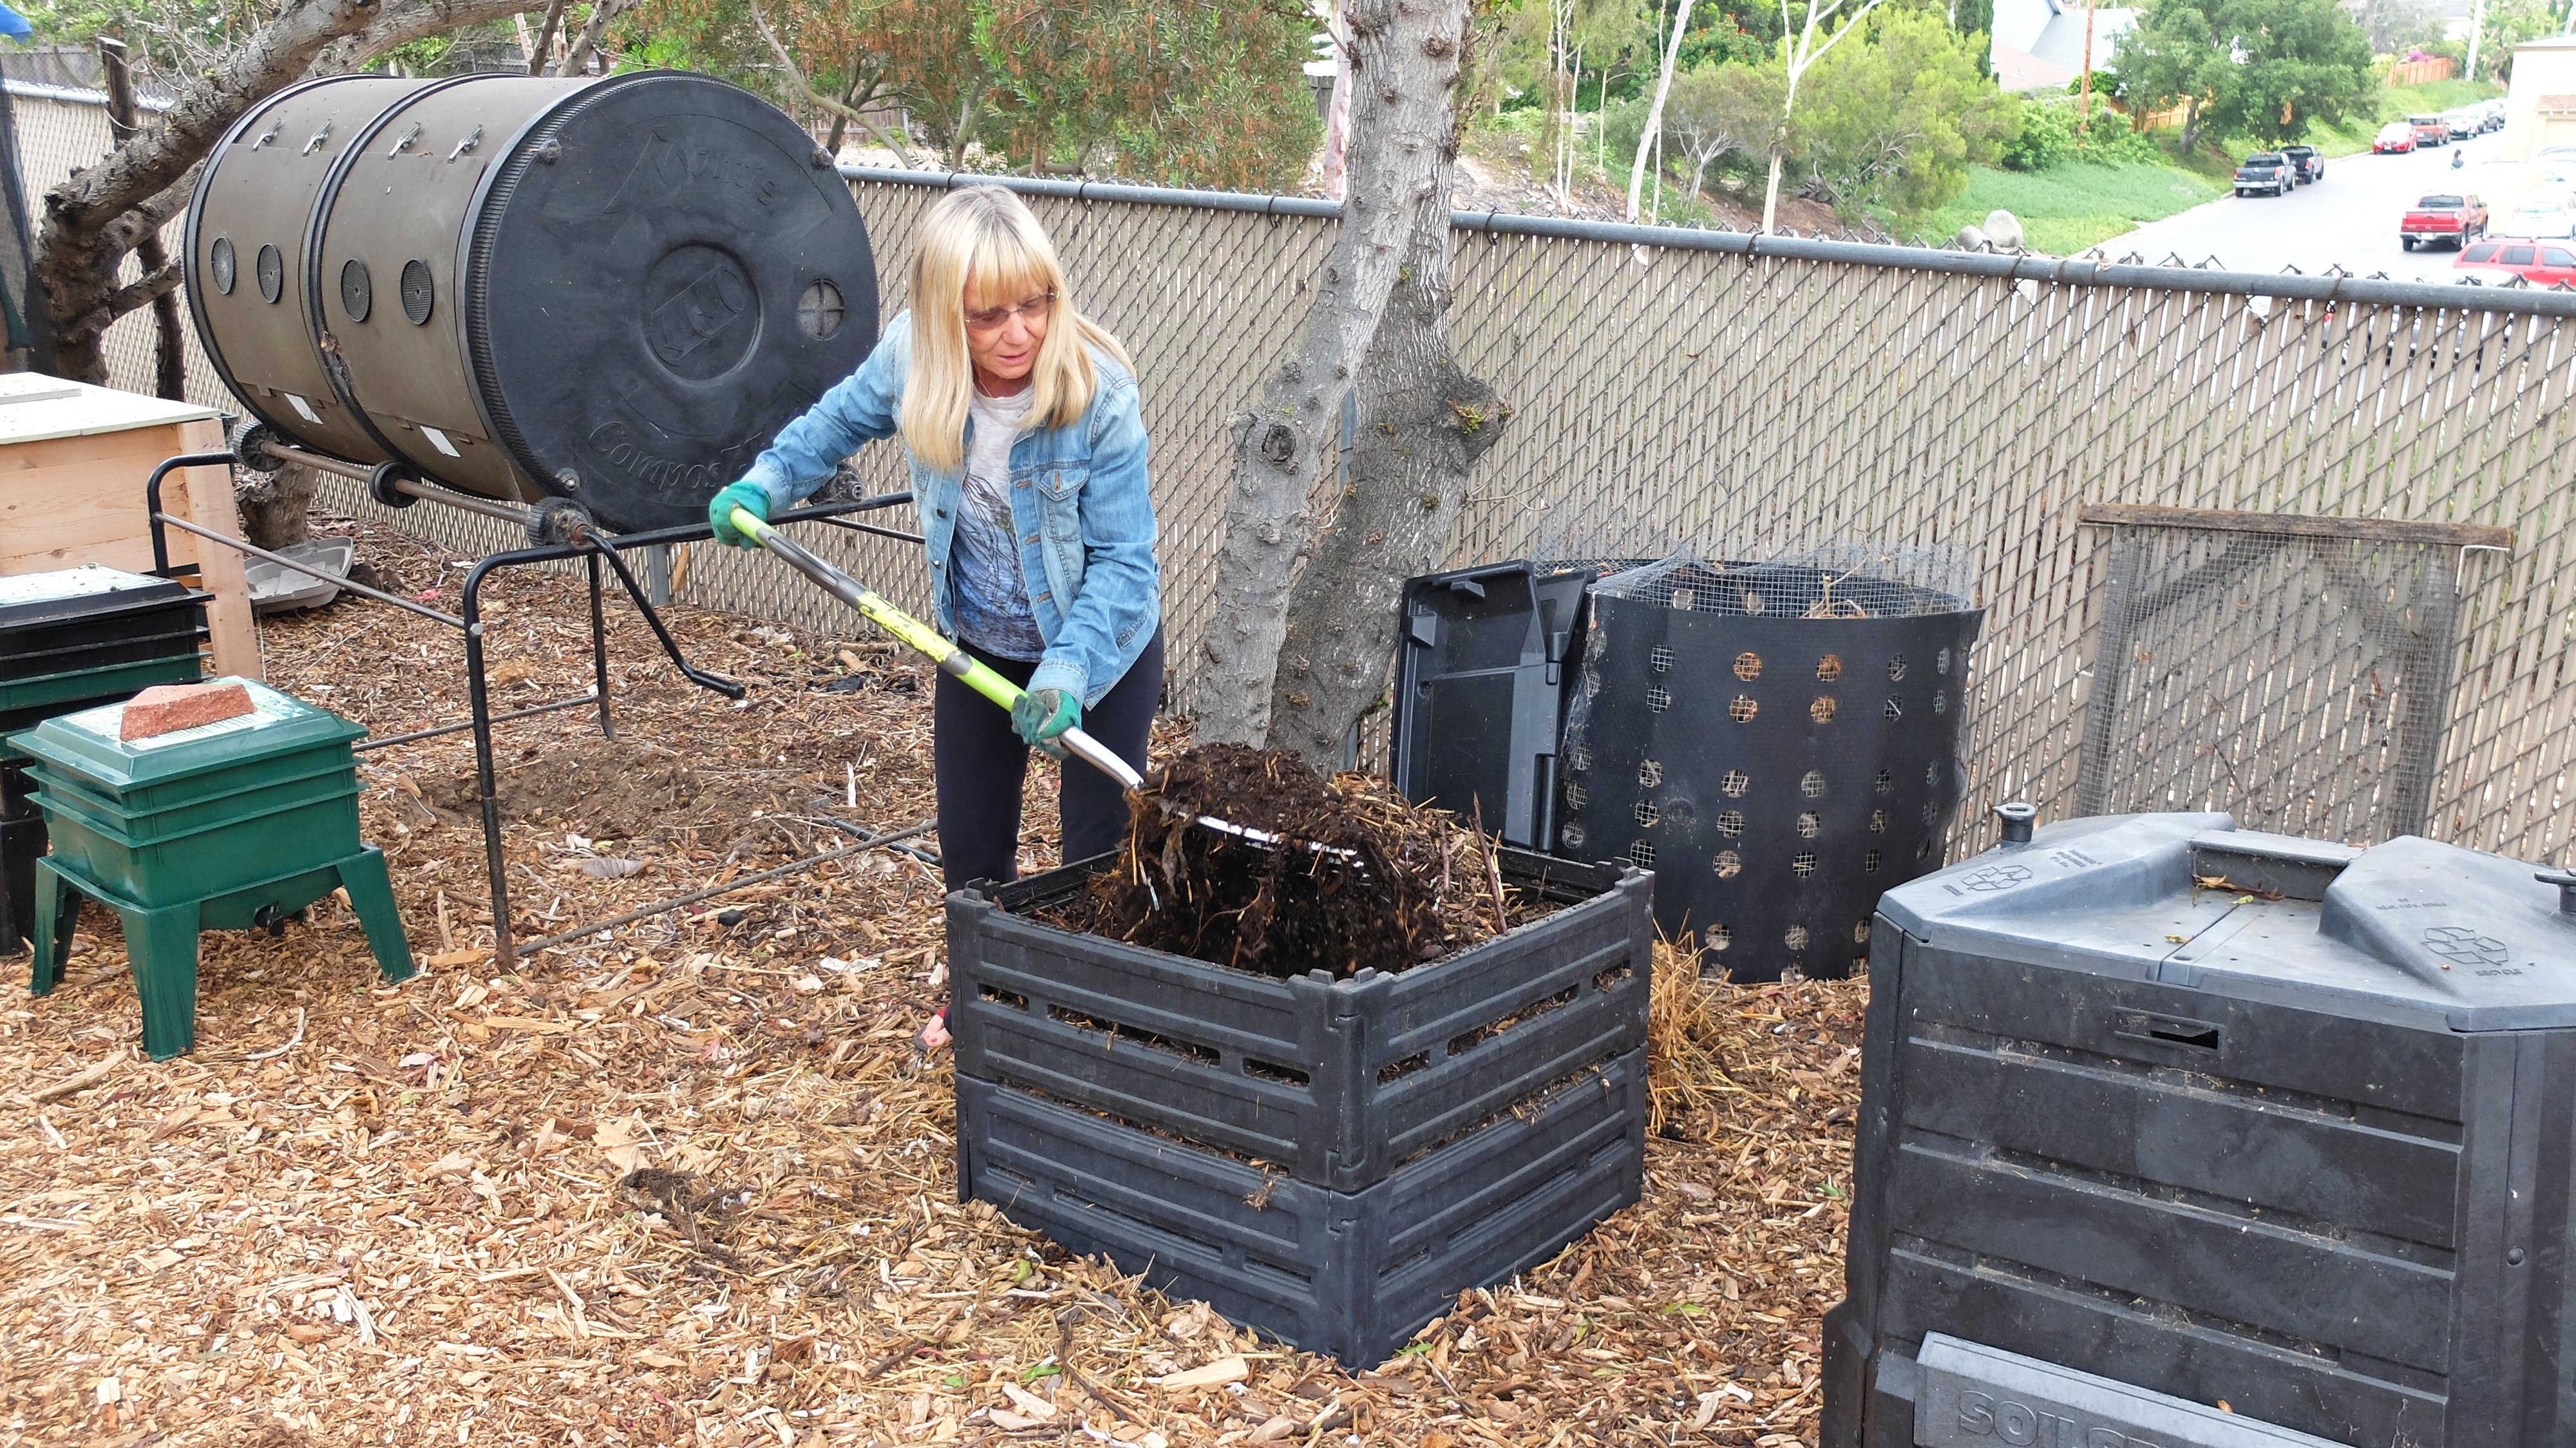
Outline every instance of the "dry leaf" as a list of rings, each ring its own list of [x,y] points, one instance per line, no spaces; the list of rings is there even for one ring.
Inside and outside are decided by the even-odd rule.
[[[1006,1431],[1016,1432],[1042,1426],[1042,1420],[1026,1417],[998,1408],[987,1410],[987,1420]]]
[[[420,963],[431,970],[447,970],[474,964],[484,959],[491,953],[486,949],[469,947],[441,952],[424,957]]]
[[[1277,1415],[1269,1419],[1254,1430],[1247,1441],[1254,1443],[1267,1443],[1279,1441],[1294,1433],[1298,1426],[1295,1420],[1285,1415]]]
[[[641,860],[611,857],[593,857],[580,860],[579,868],[582,873],[596,879],[607,880],[623,879],[641,872],[645,866]]]
[[[632,1173],[642,1165],[645,1147],[634,1127],[626,1119],[608,1118],[597,1123],[593,1140],[607,1159],[622,1172]]]

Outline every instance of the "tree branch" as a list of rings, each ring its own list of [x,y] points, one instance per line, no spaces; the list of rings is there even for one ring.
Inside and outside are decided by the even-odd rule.
[[[590,56],[597,48],[608,23],[634,6],[637,0],[597,0],[586,24],[571,48],[558,74],[571,75],[584,73]]]
[[[542,76],[545,71],[553,41],[558,29],[567,0],[549,0],[541,25],[530,47],[527,73],[531,76]]]
[[[823,111],[858,123],[892,152],[902,169],[913,169],[913,162],[907,149],[858,107],[834,100],[817,92],[803,70],[793,58],[771,26],[757,0],[750,0],[749,11],[760,34],[782,69],[791,88],[806,102]]]

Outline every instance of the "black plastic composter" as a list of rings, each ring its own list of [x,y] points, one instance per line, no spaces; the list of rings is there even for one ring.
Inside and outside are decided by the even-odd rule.
[[[2576,875],[2407,836],[2364,850],[2243,830],[2216,813],[2074,819],[2030,834],[2023,806],[2002,847],[1886,895],[1873,942],[1845,1302],[1827,1314],[1822,1448],[2021,1444],[2175,1448],[2532,1448],[2576,1442],[2570,1182],[2576,1182]]]
[[[1934,573],[1923,561],[1860,553],[1856,557],[1716,564],[1678,557],[1613,573],[1593,586],[1580,683],[1566,709],[1557,853],[1574,858],[1625,860],[1656,871],[1656,921],[1669,936],[1694,935],[1705,965],[1739,981],[1774,981],[1791,968],[1810,978],[1840,978],[1865,965],[1873,905],[1881,892],[1937,867],[1962,783],[1957,753],[1968,652],[1983,620],[1945,562],[1939,587],[1885,575]]]
[[[42,720],[125,698],[152,684],[193,682],[203,673],[199,647],[207,632],[205,607],[210,595],[173,581],[94,565],[0,578],[0,739]],[[27,761],[0,748],[0,953],[12,952],[32,933],[34,863],[47,850],[47,832],[24,771]]]

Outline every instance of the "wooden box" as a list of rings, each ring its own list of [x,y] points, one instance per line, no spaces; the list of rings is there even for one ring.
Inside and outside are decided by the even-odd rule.
[[[0,575],[49,571],[94,562],[142,574],[154,566],[144,489],[152,468],[171,456],[224,450],[222,423],[213,409],[28,373],[0,374]],[[174,528],[167,530],[171,562],[199,564],[202,587],[214,595],[207,611],[215,674],[262,678],[258,639],[244,574],[245,555]],[[165,511],[227,536],[241,536],[229,466],[176,470],[164,484]]]

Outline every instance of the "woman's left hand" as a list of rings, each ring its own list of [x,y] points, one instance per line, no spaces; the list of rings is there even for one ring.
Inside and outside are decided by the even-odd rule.
[[[1081,726],[1081,707],[1079,699],[1069,692],[1052,687],[1024,692],[1011,710],[1015,731],[1025,744],[1037,748],[1058,759],[1064,758],[1063,748],[1056,741],[1064,732]]]

